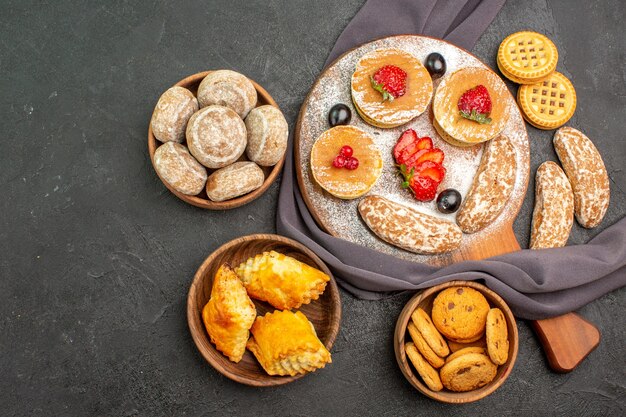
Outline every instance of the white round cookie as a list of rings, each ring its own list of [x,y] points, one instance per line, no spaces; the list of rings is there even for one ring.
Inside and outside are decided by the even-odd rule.
[[[191,153],[201,164],[208,168],[215,169],[226,166],[234,162],[242,155],[245,150],[247,142],[246,128],[244,122],[232,109],[217,105],[211,105],[200,110],[192,116],[188,123],[186,133],[188,146]]]
[[[189,119],[199,108],[197,99],[190,91],[182,87],[174,86],[164,92],[159,99],[152,116],[151,123],[152,131],[156,139],[164,143],[171,141],[179,143],[183,142],[186,128]]]
[[[246,153],[249,159],[262,166],[271,166],[276,164],[282,157],[287,147],[288,137],[288,125],[281,111],[276,107],[269,105],[263,105],[252,110],[245,120],[247,131],[248,144],[246,149]]]
[[[208,177],[206,187],[207,195],[211,201],[225,201],[248,193],[262,186],[265,178],[262,170],[258,165],[253,162],[247,161],[240,161],[215,171]]]
[[[207,180],[207,171],[189,152],[185,146],[174,142],[167,142],[156,149],[154,156],[154,165],[156,170],[160,177],[176,190],[187,195],[196,195],[200,193],[204,187]]]
[[[231,108],[243,119],[247,116],[251,109],[255,108],[257,101],[257,93],[255,88],[251,81],[243,75],[234,71],[228,70],[218,70],[210,73],[203,79],[199,86],[197,94],[199,104],[201,108],[211,105],[219,105]]]

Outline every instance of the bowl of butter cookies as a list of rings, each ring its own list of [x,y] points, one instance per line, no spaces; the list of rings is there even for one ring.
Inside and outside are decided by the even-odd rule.
[[[196,273],[188,293],[187,308],[188,325],[195,344],[202,355],[216,370],[232,380],[251,386],[272,386],[286,384],[324,367],[332,362],[331,350],[339,329],[341,306],[339,291],[331,272],[321,259],[302,244],[281,236],[269,234],[256,234],[237,238],[223,245],[207,257]]]
[[[504,383],[515,363],[518,350],[518,332],[514,316],[502,298],[485,286],[471,281],[451,281],[425,290],[415,295],[406,305],[397,320],[394,337],[394,347],[397,362],[406,379],[421,393],[433,399],[448,403],[466,403],[480,400],[493,392]]]
[[[148,148],[153,167],[165,186],[181,200],[198,207],[214,210],[224,210],[238,207],[254,200],[266,191],[281,171],[284,162],[288,139],[288,124],[277,104],[267,91],[257,83],[240,73],[225,69],[197,73],[185,78],[167,90],[160,96],[151,118],[148,135]]]

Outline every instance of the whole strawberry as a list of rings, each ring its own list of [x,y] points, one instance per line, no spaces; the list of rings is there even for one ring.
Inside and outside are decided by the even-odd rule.
[[[381,93],[384,101],[386,100],[391,101],[404,95],[406,91],[406,83],[407,73],[399,67],[392,65],[386,65],[377,70],[377,71],[374,75],[370,77],[371,83],[373,88]]]
[[[486,87],[482,85],[477,86],[468,90],[459,98],[458,105],[459,112],[461,116],[467,119],[475,121],[481,124],[489,124],[492,120],[489,116],[492,109],[492,102],[488,91]]]

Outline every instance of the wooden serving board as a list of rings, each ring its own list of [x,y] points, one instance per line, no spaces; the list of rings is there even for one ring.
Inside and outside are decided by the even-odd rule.
[[[513,96],[509,93],[510,118],[503,132],[509,137],[515,149],[517,166],[515,186],[504,210],[494,222],[481,231],[470,235],[464,234],[460,249],[450,253],[436,256],[414,254],[386,243],[373,234],[359,216],[357,206],[360,199],[341,200],[325,192],[314,180],[310,168],[311,147],[319,135],[330,127],[327,121],[328,112],[334,104],[343,103],[351,107],[352,113],[351,125],[359,127],[373,136],[383,156],[383,173],[369,194],[377,194],[431,215],[436,215],[455,222],[455,214],[445,215],[438,212],[434,202],[424,203],[415,200],[410,193],[401,188],[392,155],[392,149],[401,133],[408,128],[414,128],[419,136],[431,136],[435,145],[445,152],[446,177],[439,189],[456,188],[463,197],[467,194],[482,155],[482,145],[462,149],[450,145],[439,136],[432,125],[432,105],[423,114],[405,125],[391,129],[381,129],[368,125],[358,115],[352,104],[350,86],[351,76],[360,57],[371,51],[382,48],[397,48],[409,52],[424,62],[429,53],[438,52],[446,59],[447,71],[444,77],[463,67],[480,67],[491,70],[474,55],[443,40],[415,35],[400,35],[377,40],[352,49],[344,54],[322,72],[303,103],[295,131],[295,154],[298,183],[307,206],[321,228],[333,235],[403,259],[442,266],[464,260],[478,260],[518,250],[520,247],[513,232],[512,225],[523,201],[528,186],[530,153],[526,126]],[[533,322],[552,369],[559,372],[572,371],[599,343],[599,333],[593,325],[574,313]],[[441,79],[434,81],[435,92]]]
[[[371,191],[370,195],[379,195],[429,214],[438,216],[454,222],[456,214],[442,214],[437,211],[435,202],[419,202],[406,190],[400,188],[401,180],[394,165],[392,150],[402,132],[409,128],[415,129],[419,136],[428,136],[432,138],[435,146],[441,148],[445,154],[446,177],[438,189],[455,188],[464,196],[468,193],[483,151],[481,145],[465,148],[456,147],[445,142],[437,133],[432,124],[432,107],[409,123],[393,129],[382,129],[368,125],[357,114],[351,101],[350,80],[357,62],[365,53],[382,48],[395,48],[404,50],[416,56],[423,62],[428,54],[439,51],[446,59],[447,71],[446,76],[458,69],[466,67],[480,67],[490,69],[477,58],[452,44],[438,39],[413,35],[404,35],[386,38],[368,43],[349,51],[323,71],[304,101],[295,131],[295,152],[297,176],[304,200],[319,225],[330,234],[403,259],[443,266],[461,260],[481,259],[519,248],[511,227],[523,201],[529,179],[529,143],[524,121],[512,95],[507,97],[511,115],[503,133],[507,135],[515,148],[517,166],[515,187],[504,210],[492,224],[477,233],[464,235],[460,250],[436,256],[415,254],[386,243],[373,234],[359,216],[357,206],[360,199],[342,200],[334,197],[323,190],[314,180],[310,168],[310,156],[312,145],[320,134],[329,128],[327,116],[329,110],[335,103],[343,103],[351,107],[352,115],[351,124],[364,130],[373,136],[383,156],[383,172]],[[435,89],[439,85],[440,80],[434,80]]]

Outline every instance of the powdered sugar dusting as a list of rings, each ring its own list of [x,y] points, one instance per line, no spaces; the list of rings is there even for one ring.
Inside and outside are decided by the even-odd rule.
[[[453,73],[448,70],[447,77],[443,78],[433,100],[434,111],[436,118],[443,130],[454,138],[459,138],[476,143],[482,142],[492,138],[504,128],[510,116],[510,105],[500,105],[509,96],[506,84],[493,72],[485,72],[481,67],[465,67]],[[461,92],[480,84],[486,86],[495,105],[490,115],[493,120],[488,124],[479,124],[465,119],[456,111],[449,111],[456,108]]]
[[[574,214],[574,197],[571,185],[565,173],[555,162],[546,161],[537,168],[535,186],[535,205],[532,218],[531,234],[529,247],[533,249],[561,247],[566,245],[573,222]]]
[[[597,226],[602,220],[608,208],[610,197],[609,179],[604,163],[597,149],[589,138],[581,132],[571,127],[562,127],[556,133],[553,141],[555,149],[563,168],[571,183],[574,194],[575,214],[580,224],[588,228]]]
[[[432,98],[433,88],[432,83],[424,81],[430,80],[430,76],[420,61],[415,56],[402,50],[386,48],[381,50],[376,50],[362,57],[358,62],[351,78],[352,97],[361,112],[367,117],[391,126],[402,124],[423,113]],[[391,63],[401,66],[410,75],[407,79],[406,93],[401,100],[390,102],[379,99],[379,93],[373,91],[370,80],[372,68]],[[372,94],[377,98],[371,99]]]
[[[387,38],[369,43],[349,52],[324,71],[303,104],[299,129],[297,133],[300,159],[296,163],[302,177],[303,193],[322,226],[335,236],[408,260],[441,264],[450,263],[455,252],[445,255],[421,255],[409,252],[389,244],[380,239],[370,230],[359,216],[357,207],[361,199],[343,200],[333,197],[322,189],[313,179],[309,163],[312,145],[320,134],[330,128],[327,121],[327,113],[334,104],[343,103],[350,107],[353,115],[351,124],[367,132],[373,136],[383,158],[383,173],[367,195],[379,195],[398,203],[407,205],[419,211],[455,222],[456,214],[443,214],[438,211],[434,201],[426,203],[416,201],[409,192],[400,187],[401,180],[394,166],[392,149],[401,133],[408,128],[415,129],[419,136],[431,136],[435,147],[441,148],[445,154],[444,166],[448,172],[439,189],[456,188],[463,197],[467,194],[481,159],[482,145],[465,148],[454,147],[440,138],[432,124],[432,105],[420,116],[406,124],[392,129],[381,129],[368,125],[358,115],[352,104],[350,81],[357,62],[365,54],[379,48],[397,48],[409,52],[424,62],[427,55],[432,52],[440,52],[446,60],[447,72],[444,79],[458,69],[468,67],[487,67],[476,58],[456,47],[441,40],[410,35]],[[484,229],[472,235],[463,235],[461,249],[470,246],[474,241],[486,239],[496,231],[511,224],[522,202],[527,186],[529,171],[529,144],[524,122],[512,96],[508,93],[505,97],[511,113],[507,124],[502,133],[508,137],[515,148],[517,167],[515,185],[507,206],[496,220]],[[434,80],[435,90],[442,79]]]

